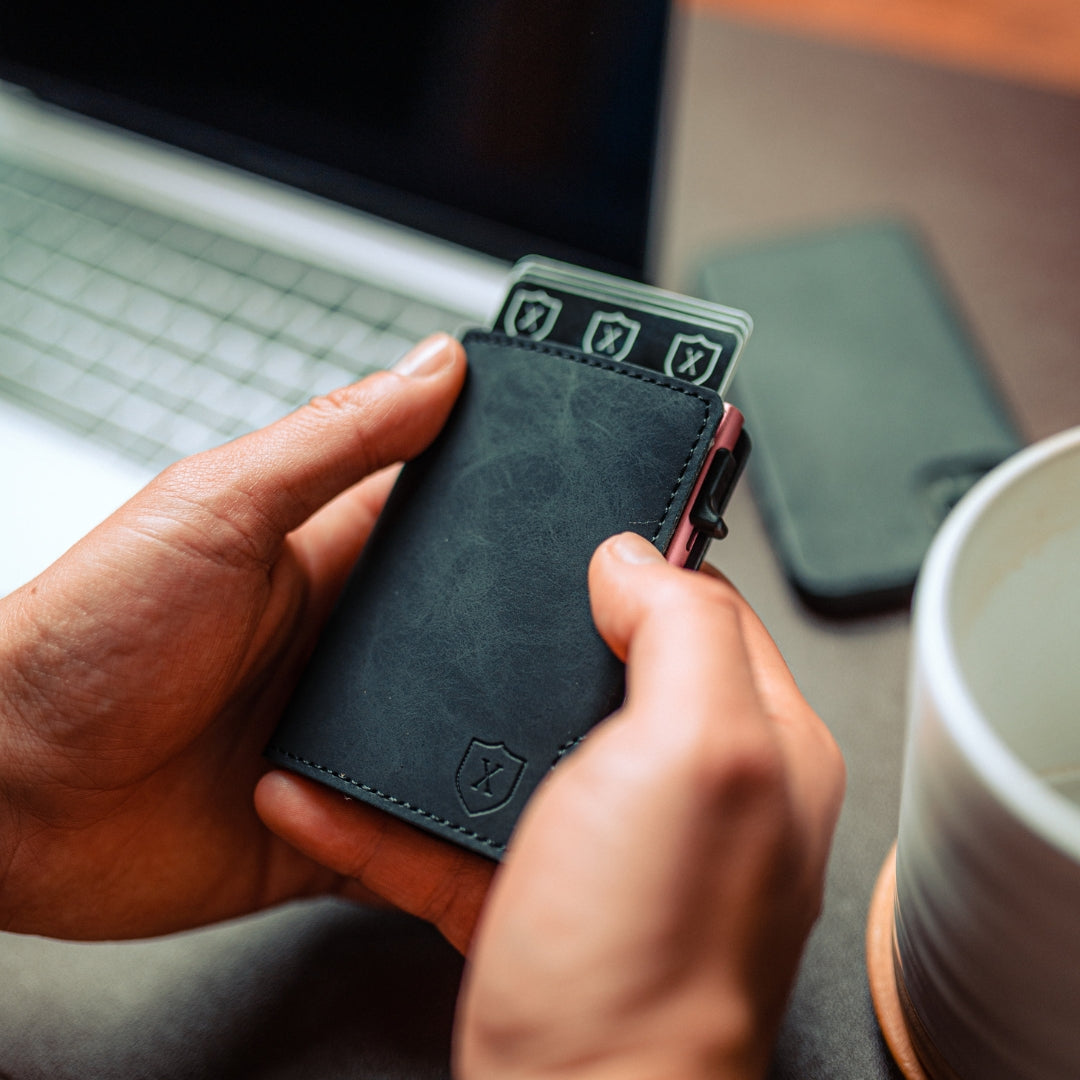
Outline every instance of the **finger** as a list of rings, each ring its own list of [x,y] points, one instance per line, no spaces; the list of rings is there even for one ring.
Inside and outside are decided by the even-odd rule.
[[[741,630],[735,595],[720,583],[669,565],[655,548],[639,536],[627,533],[611,538],[599,547],[590,565],[589,580],[593,616],[601,636],[627,664],[628,703],[639,707],[646,714],[664,718],[676,711],[682,716],[705,719],[730,713],[737,716],[761,712]]]
[[[313,400],[272,425],[170,467],[147,491],[155,497],[164,496],[203,511],[256,559],[272,558],[283,537],[307,520],[315,511],[369,474],[385,466],[415,456],[431,442],[444,423],[466,376],[463,347],[444,333],[427,339],[404,357],[392,371],[381,372]]]
[[[396,464],[378,471],[330,501],[290,536],[289,541],[311,587],[308,608],[317,624],[337,596],[371,532],[400,470]]]
[[[779,746],[792,795],[816,836],[829,836],[842,792],[843,765],[832,737],[800,693],[774,643],[742,597],[722,578],[673,568],[642,538],[626,533],[600,546],[590,567],[590,589],[597,628],[616,653],[627,660],[628,711],[653,723],[658,747],[680,736],[699,754],[702,763],[743,765],[767,767],[773,743]]]
[[[758,616],[727,576],[711,565],[705,563],[699,573],[723,584],[737,599],[744,636],[756,683],[766,707],[780,716],[789,708],[803,703],[802,695],[782,654]]]
[[[812,854],[811,862],[824,867],[832,837],[842,804],[846,781],[846,767],[840,750],[830,730],[802,694],[788,665],[760,618],[723,573],[706,563],[701,572],[730,588],[739,599],[741,623],[754,678],[763,707],[776,728],[788,765],[789,782],[796,805],[800,808],[803,831]]]
[[[366,804],[349,798],[297,775],[277,770],[264,775],[255,791],[255,804],[260,817],[272,831],[315,861],[359,883],[398,908],[434,923],[451,944],[465,953],[496,866],[493,862],[444,842]]]

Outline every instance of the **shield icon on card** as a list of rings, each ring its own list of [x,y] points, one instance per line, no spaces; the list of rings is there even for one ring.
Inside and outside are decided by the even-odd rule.
[[[713,374],[722,353],[723,346],[711,341],[703,334],[689,335],[678,333],[673,338],[664,363],[664,373],[670,376],[687,380],[697,385],[703,385]]]
[[[470,816],[479,816],[499,809],[508,803],[516,791],[526,760],[511,752],[504,743],[490,744],[474,738],[470,743],[458,768],[456,776],[456,788],[459,798]]]
[[[550,334],[562,309],[562,302],[541,290],[518,289],[507,307],[503,320],[503,328],[507,335],[527,338],[534,341],[542,341]]]
[[[629,318],[620,312],[596,312],[592,315],[582,341],[582,351],[617,361],[625,359],[634,345],[641,327],[639,323]]]

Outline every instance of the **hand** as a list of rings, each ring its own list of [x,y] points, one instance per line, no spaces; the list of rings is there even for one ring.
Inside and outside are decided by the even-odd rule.
[[[449,935],[464,941],[491,873],[488,865],[363,808],[285,775],[267,777],[259,802],[265,817],[313,844],[348,846],[348,875],[327,869],[276,836],[256,816],[252,791],[267,768],[260,755],[307,653],[370,529],[394,477],[382,467],[419,453],[439,431],[464,380],[465,364],[461,347],[442,334],[417,347],[398,367],[314,401],[274,425],[170,468],[35,580],[0,603],[0,928],[76,938],[127,937],[161,933],[237,915],[297,896],[333,892],[368,899],[370,887],[406,910],[442,920]],[[318,832],[347,813],[349,840]]]
[[[457,1074],[462,1080],[567,1078],[742,1078],[762,1076],[807,933],[819,912],[826,859],[843,791],[843,764],[831,736],[803,699],[767,633],[735,590],[722,579],[672,568],[642,539],[628,534],[602,544],[590,567],[594,619],[606,641],[627,662],[628,696],[623,709],[599,727],[542,785],[525,811],[480,920],[459,1007],[456,1035]]]

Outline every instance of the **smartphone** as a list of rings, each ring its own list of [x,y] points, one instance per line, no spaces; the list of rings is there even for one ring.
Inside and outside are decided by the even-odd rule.
[[[730,392],[755,434],[756,450],[747,475],[778,556],[795,591],[812,610],[831,616],[858,615],[906,605],[931,538],[951,508],[976,480],[1022,445],[951,291],[918,234],[904,222],[877,219],[775,238],[713,254],[700,271],[700,293],[752,309],[758,326]]]

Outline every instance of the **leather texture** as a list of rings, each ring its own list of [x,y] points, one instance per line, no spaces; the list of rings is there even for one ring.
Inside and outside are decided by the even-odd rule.
[[[724,409],[715,392],[563,348],[471,331],[464,341],[470,364],[465,388],[443,432],[430,449],[405,467],[266,753],[269,759],[492,858],[500,858],[526,800],[552,766],[623,699],[623,668],[592,626],[586,572],[596,545],[616,532],[633,529],[664,551],[685,508]]]

